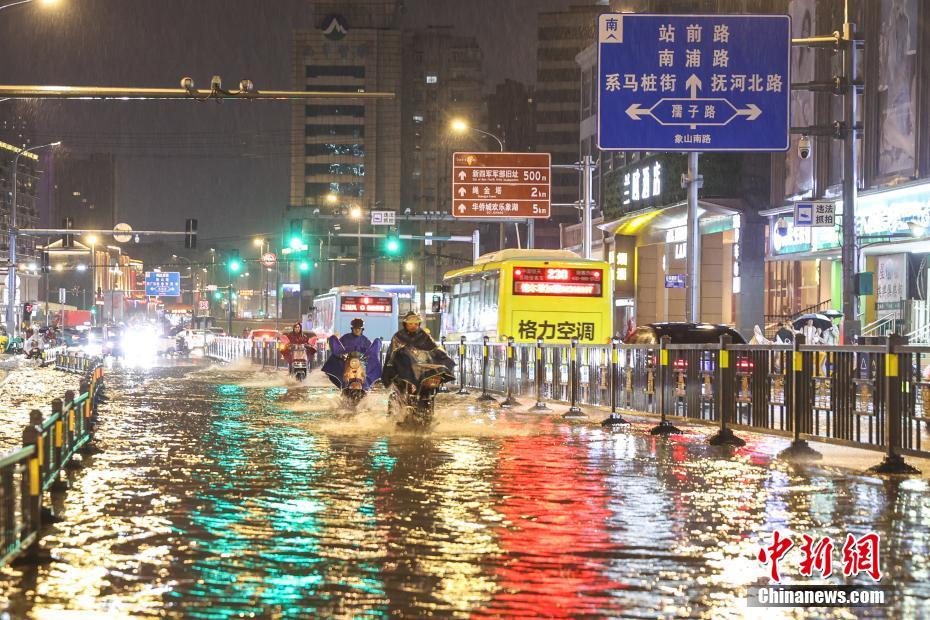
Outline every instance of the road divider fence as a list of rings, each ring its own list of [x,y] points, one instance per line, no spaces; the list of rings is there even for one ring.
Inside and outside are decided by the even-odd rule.
[[[39,544],[43,527],[55,519],[44,501],[45,493],[65,491],[68,485],[64,475],[65,470],[78,467],[75,455],[92,453],[94,433],[98,418],[98,405],[102,399],[103,369],[100,359],[86,357],[61,351],[54,358],[56,368],[81,375],[78,392],[67,390],[64,397],[51,400],[51,414],[46,418],[40,409],[33,409],[29,415],[29,421],[22,433],[22,447],[0,457],[0,523],[2,527],[2,546],[0,550],[0,566],[16,558],[26,562],[39,562],[44,556]]]
[[[479,403],[515,409],[521,396],[536,400],[530,411],[545,412],[556,410],[556,403],[568,403],[564,418],[588,419],[594,413],[585,407],[609,407],[603,426],[621,426],[627,423],[621,413],[655,416],[659,422],[651,431],[655,436],[681,433],[675,424],[692,423],[717,426],[717,432],[708,440],[714,445],[740,446],[745,442],[734,432],[742,430],[788,437],[793,443],[780,455],[787,460],[819,459],[820,455],[808,445],[809,439],[885,452],[885,459],[875,470],[880,473],[909,474],[917,471],[903,460],[906,455],[930,457],[930,347],[910,345],[900,336],[890,336],[885,344],[838,346],[805,345],[801,336],[794,344],[734,345],[726,335],[714,344],[673,344],[667,340],[652,344],[621,344],[617,339],[602,345],[583,344],[574,339],[569,344],[516,343],[511,340],[443,343],[458,366],[458,395],[465,396],[477,389]],[[218,348],[214,357],[228,361],[231,351],[269,367],[279,362],[266,347],[242,341]],[[498,405],[494,394],[506,396]]]

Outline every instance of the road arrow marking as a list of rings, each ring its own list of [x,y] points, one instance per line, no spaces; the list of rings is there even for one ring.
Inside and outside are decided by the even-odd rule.
[[[749,103],[745,109],[737,109],[737,115],[746,116],[748,121],[752,121],[757,119],[761,115],[762,111],[756,104]]]
[[[458,191],[460,197],[464,197],[466,193],[467,193],[465,188],[464,187],[460,187]]]
[[[693,100],[697,98],[697,91],[702,88],[702,83],[700,79],[693,73],[687,80],[685,84],[686,88],[690,90],[690,96]]]
[[[465,171],[460,171],[459,175],[459,179],[462,181],[464,181],[467,175],[466,175]]]
[[[650,109],[640,108],[638,103],[634,103],[625,110],[628,116],[634,120],[641,120],[640,115],[647,115],[650,113]]]

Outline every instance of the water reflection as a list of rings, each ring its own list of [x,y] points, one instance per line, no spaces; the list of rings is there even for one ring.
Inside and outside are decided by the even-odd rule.
[[[754,438],[739,451],[710,449],[699,434],[659,440],[638,427],[621,433],[518,414],[502,416],[446,396],[434,434],[399,433],[383,415],[378,397],[356,418],[332,410],[336,401],[326,389],[299,385],[248,370],[164,368],[118,370],[111,378],[111,400],[99,438],[104,451],[72,478],[75,486],[59,507],[64,518],[44,541],[60,561],[34,569],[8,567],[2,571],[3,600],[15,617],[46,617],[62,609],[136,616],[164,614],[190,618],[354,616],[755,617],[745,606],[748,587],[761,583],[767,571],[754,560],[758,547],[773,529],[838,537],[875,530],[882,535],[883,570],[898,597],[897,608],[875,611],[888,617],[919,616],[930,599],[927,556],[930,545],[930,504],[925,480],[893,482],[771,463],[761,448],[773,440]],[[799,551],[794,548],[785,562],[788,581],[812,583],[798,578]],[[818,610],[821,617],[849,617],[849,610]],[[769,617],[802,617],[791,609]]]

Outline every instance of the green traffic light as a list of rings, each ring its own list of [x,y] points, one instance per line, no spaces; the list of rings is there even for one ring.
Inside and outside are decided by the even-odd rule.
[[[309,263],[306,261],[301,261],[299,264],[299,268],[300,272],[305,272],[309,271],[310,267]]]
[[[303,248],[303,239],[299,236],[295,236],[297,235],[291,237],[289,241],[289,245],[291,249],[299,251]]]
[[[242,268],[241,262],[237,259],[231,259],[228,264],[228,268],[231,273],[238,273]]]
[[[387,239],[385,246],[386,251],[391,254],[396,254],[400,249],[400,241],[396,238],[392,237]]]
[[[214,293],[214,299],[219,300],[223,299],[222,298],[222,293],[218,291]]]

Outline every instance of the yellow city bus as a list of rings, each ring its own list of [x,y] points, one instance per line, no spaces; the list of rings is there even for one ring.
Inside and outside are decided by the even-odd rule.
[[[444,280],[447,290],[442,333],[448,340],[456,340],[464,335],[469,341],[480,340],[484,335],[495,341],[512,336],[516,342],[534,342],[540,338],[549,343],[568,343],[573,336],[581,343],[607,343],[612,335],[612,282],[610,266],[607,262],[582,259],[572,252],[564,250],[529,250],[507,249],[480,257],[475,265],[445,273]]]

